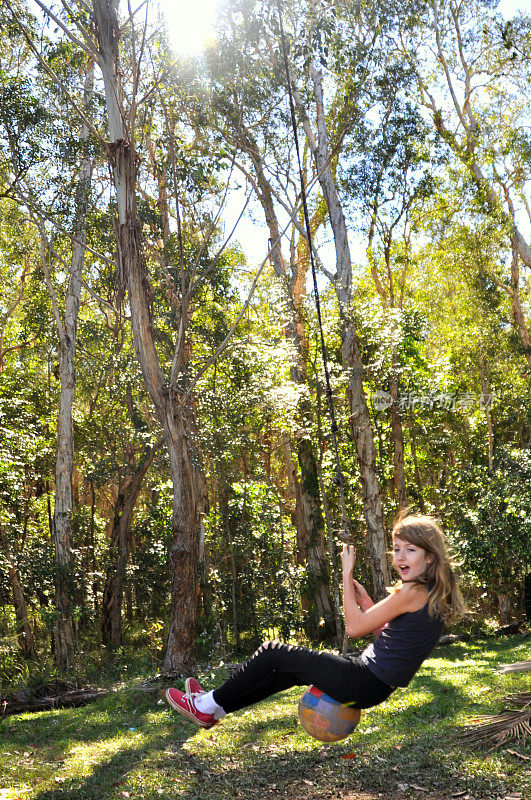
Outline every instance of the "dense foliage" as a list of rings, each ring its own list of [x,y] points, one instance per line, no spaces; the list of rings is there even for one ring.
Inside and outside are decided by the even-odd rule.
[[[522,12],[509,21],[487,0],[379,3],[291,0],[283,5],[318,266],[324,330],[338,424],[338,441],[352,535],[359,551],[359,576],[371,586],[366,514],[351,416],[352,371],[344,357],[346,318],[355,328],[375,452],[375,469],[387,528],[402,505],[439,516],[449,533],[474,619],[506,621],[523,616],[523,579],[531,568],[531,385],[528,107],[531,76],[531,19]],[[135,163],[134,209],[156,358],[186,444],[179,474],[189,479],[198,522],[194,561],[197,654],[246,649],[268,636],[340,643],[337,536],[341,515],[327,411],[318,324],[311,293],[275,3],[229,0],[220,10],[217,41],[198,59],[176,57],[156,16],[121,27],[119,79]],[[44,4],[56,20],[31,0],[9,0],[0,14],[0,680],[23,668],[21,658],[54,651],[58,619],[72,620],[75,652],[142,643],[162,653],[175,603],[180,541],[174,457],[139,349],[118,216],[112,157],[101,70],[91,73],[95,3]],[[315,73],[322,71],[329,174],[347,221],[352,259],[346,304],[334,272],[333,229],[312,154],[311,128],[319,123]],[[55,455],[61,420],[74,432],[67,558],[60,561],[54,537],[57,465]],[[75,286],[73,263],[84,236],[73,371],[64,358]],[[256,222],[252,240],[231,231],[239,214]],[[71,418],[61,417],[67,383],[75,394]],[[287,232],[280,246],[271,239],[275,226]],[[22,647],[32,631],[36,646]]]

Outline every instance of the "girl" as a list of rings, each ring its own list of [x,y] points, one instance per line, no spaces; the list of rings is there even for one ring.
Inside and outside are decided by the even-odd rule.
[[[234,675],[213,691],[205,692],[194,678],[186,679],[184,693],[171,687],[166,693],[167,702],[177,711],[205,728],[211,728],[223,716],[260,701],[275,693],[293,686],[312,684],[339,702],[363,709],[382,703],[397,687],[407,685],[439,640],[445,622],[453,622],[463,614],[464,604],[446,551],[443,533],[435,520],[426,516],[407,516],[407,512],[399,517],[393,529],[393,564],[401,579],[390,591],[389,596],[377,603],[373,602],[362,585],[353,578],[355,549],[345,544],[341,555],[343,571],[344,609],[346,632],[351,638],[359,638],[373,632],[377,638],[355,659],[276,642],[264,643],[257,651]]]

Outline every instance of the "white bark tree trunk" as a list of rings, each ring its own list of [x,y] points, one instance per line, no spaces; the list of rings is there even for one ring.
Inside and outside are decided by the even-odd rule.
[[[516,330],[521,345],[529,367],[531,367],[531,338],[525,317],[520,295],[519,252],[513,243],[513,248],[511,266],[511,284],[509,290],[511,301],[511,307]]]
[[[74,647],[70,580],[71,576],[71,532],[73,507],[72,480],[74,465],[74,450],[72,416],[75,388],[75,362],[77,327],[82,281],[82,271],[86,246],[86,223],[93,167],[91,157],[86,154],[82,158],[79,181],[76,189],[74,233],[74,239],[69,280],[65,301],[64,320],[62,326],[58,317],[60,394],[57,427],[57,449],[55,479],[55,497],[53,531],[55,570],[55,594],[56,614],[54,630],[54,654],[57,665],[61,671],[67,670],[72,662]],[[94,68],[91,63],[87,70],[85,82],[85,108],[89,111],[92,100],[94,77]],[[80,142],[87,143],[89,135],[89,128],[83,127]]]

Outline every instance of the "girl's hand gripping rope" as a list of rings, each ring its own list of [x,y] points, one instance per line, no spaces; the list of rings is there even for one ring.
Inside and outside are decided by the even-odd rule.
[[[352,575],[353,570],[356,559],[356,552],[353,545],[344,544],[341,555],[342,567],[344,576],[348,575]]]

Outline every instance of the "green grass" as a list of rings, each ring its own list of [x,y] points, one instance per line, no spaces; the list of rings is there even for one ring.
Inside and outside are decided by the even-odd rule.
[[[134,689],[135,680],[123,679],[108,697],[80,709],[68,709],[6,717],[0,721],[0,800],[121,800],[125,798],[149,800],[217,800],[285,798],[358,798],[395,797],[449,798],[465,789],[470,800],[492,800],[520,792],[522,799],[530,795],[526,775],[530,763],[503,749],[490,753],[458,746],[453,738],[466,721],[477,714],[498,712],[504,694],[529,688],[529,673],[500,675],[496,665],[528,658],[529,642],[518,636],[506,641],[486,640],[438,648],[407,689],[398,690],[380,707],[364,712],[357,731],[346,741],[326,746],[305,735],[297,720],[298,687],[230,717],[210,731],[200,730],[170,710],[156,695]],[[224,667],[202,675],[207,686],[215,686],[224,676]],[[511,743],[508,748],[524,755],[529,754],[524,745]]]

